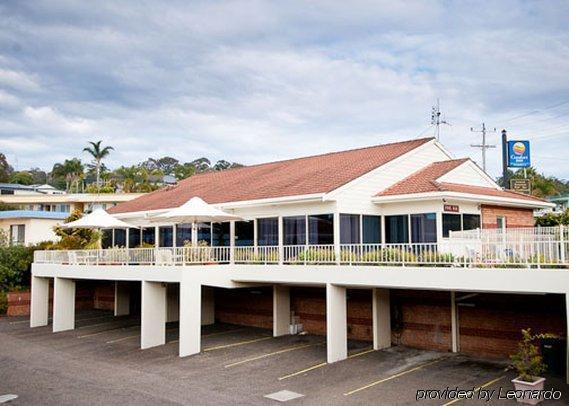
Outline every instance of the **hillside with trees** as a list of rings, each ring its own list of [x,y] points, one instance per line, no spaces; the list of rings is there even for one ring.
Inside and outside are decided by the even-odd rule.
[[[172,157],[149,158],[137,164],[129,166],[122,166],[112,169],[108,168],[104,161],[115,149],[111,146],[102,145],[102,141],[92,142],[82,150],[87,157],[86,161],[76,157],[68,159],[54,164],[51,171],[47,172],[37,168],[32,168],[28,170],[15,171],[6,158],[4,154],[0,153],[0,182],[26,185],[39,184],[48,184],[71,193],[86,192],[90,193],[135,192],[149,192],[164,186],[164,176],[177,180],[181,180],[198,173],[222,170],[244,166],[238,163],[221,160],[213,162],[204,156],[187,162],[183,162]]]

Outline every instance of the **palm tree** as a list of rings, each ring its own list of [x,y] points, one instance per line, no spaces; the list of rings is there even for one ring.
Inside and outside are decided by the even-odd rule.
[[[53,168],[51,173],[52,177],[56,177],[61,178],[65,180],[66,191],[69,192],[75,185],[75,191],[79,192],[79,184],[84,174],[84,167],[80,160],[75,158],[69,160],[65,160],[63,164],[59,163],[55,164]]]
[[[115,150],[112,146],[108,146],[101,148],[102,141],[95,142],[89,142],[91,145],[91,147],[84,147],[83,151],[87,152],[94,158],[96,171],[96,183],[97,187],[100,187],[100,177],[101,163],[103,159],[109,155],[111,150]]]

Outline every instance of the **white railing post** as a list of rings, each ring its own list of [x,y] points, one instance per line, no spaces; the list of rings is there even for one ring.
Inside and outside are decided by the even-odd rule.
[[[278,264],[281,265],[284,263],[284,236],[283,217],[279,215],[278,220]]]
[[[335,262],[339,265],[341,261],[340,232],[341,229],[340,224],[340,214],[337,210],[333,215],[333,232],[334,250]]]
[[[231,265],[235,264],[235,221],[230,221],[230,246],[229,261]]]
[[[560,224],[559,228],[560,242],[560,260],[561,264],[565,264],[566,258],[565,242],[564,229],[564,225]]]

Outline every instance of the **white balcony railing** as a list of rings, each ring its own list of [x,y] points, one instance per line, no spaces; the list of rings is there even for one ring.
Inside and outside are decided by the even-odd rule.
[[[486,242],[474,239],[450,240],[438,243],[389,244],[344,244],[337,247],[329,245],[262,246],[254,247],[202,247],[154,248],[116,248],[97,250],[41,251],[34,252],[34,262],[46,264],[95,265],[105,266],[110,265],[212,265],[216,264],[305,265],[323,265],[330,264],[353,265],[461,267],[517,267],[532,268],[549,267],[564,268],[569,267],[569,243],[565,240],[527,240]]]

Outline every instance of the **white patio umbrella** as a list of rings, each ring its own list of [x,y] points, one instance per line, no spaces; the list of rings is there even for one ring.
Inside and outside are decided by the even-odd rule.
[[[61,224],[61,227],[68,228],[77,228],[94,229],[99,230],[104,229],[123,228],[128,229],[133,226],[110,215],[103,209],[99,208],[84,216],[77,220],[67,223]],[[101,242],[99,239],[99,246]]]
[[[189,201],[178,207],[158,215],[153,218],[153,221],[166,221],[170,223],[192,223],[192,242],[195,246],[197,242],[197,223],[202,222],[219,222],[235,220],[242,220],[242,217],[227,213],[210,205],[198,197],[192,197]]]
[[[133,226],[112,216],[102,209],[97,209],[92,212],[84,216],[77,220],[60,225],[65,228],[76,228],[99,229],[122,228],[129,228]]]

